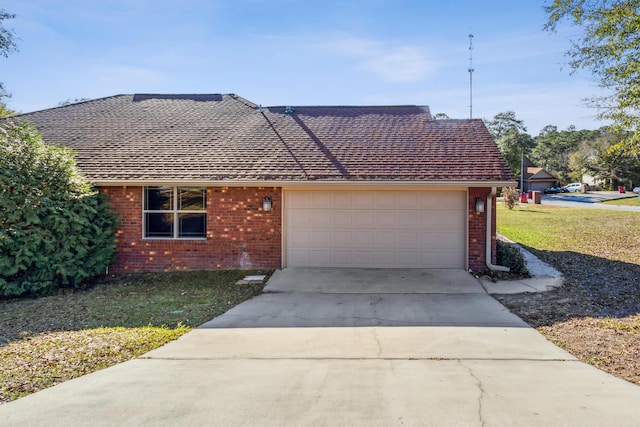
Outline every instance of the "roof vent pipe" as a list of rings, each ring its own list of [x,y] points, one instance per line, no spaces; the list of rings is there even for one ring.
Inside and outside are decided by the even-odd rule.
[[[294,111],[292,106],[286,106],[284,112],[286,114],[293,114]]]

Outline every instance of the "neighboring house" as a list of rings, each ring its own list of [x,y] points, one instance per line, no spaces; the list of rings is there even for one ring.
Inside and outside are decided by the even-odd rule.
[[[407,106],[299,107],[261,107],[235,95],[137,95],[108,97],[17,116],[36,125],[47,143],[68,146],[76,151],[79,168],[108,197],[122,219],[118,237],[118,257],[111,272],[231,268],[276,268],[297,266],[431,268],[486,270],[495,259],[495,187],[516,185],[482,120],[433,120],[427,107]]]
[[[598,187],[602,186],[606,186],[606,180],[599,179],[595,177],[588,174],[583,174],[581,183],[585,183],[590,186],[591,190],[598,189]]]
[[[524,160],[524,165],[526,172],[524,179],[524,186],[523,191],[543,191],[548,188],[560,186],[557,178],[549,172],[542,168],[535,166],[525,155]]]

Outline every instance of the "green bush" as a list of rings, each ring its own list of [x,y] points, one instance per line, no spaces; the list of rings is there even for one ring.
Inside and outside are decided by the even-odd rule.
[[[34,127],[26,124],[5,123],[0,128],[0,204],[2,211],[0,218],[0,296],[38,295],[51,292],[60,287],[78,287],[88,278],[104,272],[115,258],[115,232],[118,220],[103,197],[96,192],[78,172],[72,151],[66,148],[45,145]]]
[[[497,248],[496,257],[497,265],[508,267],[511,269],[511,273],[528,273],[525,260],[518,248],[514,245],[503,241],[497,240]]]

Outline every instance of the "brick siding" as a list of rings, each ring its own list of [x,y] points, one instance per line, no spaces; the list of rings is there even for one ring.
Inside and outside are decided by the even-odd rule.
[[[487,198],[491,191],[491,188],[477,188],[473,187],[469,188],[468,211],[468,225],[469,239],[468,243],[469,263],[469,269],[476,271],[487,271],[485,251],[486,232]],[[491,200],[492,206],[492,263],[496,263],[496,248],[497,244],[495,238],[496,223],[495,219],[496,205],[495,197]],[[476,198],[482,198],[485,202],[485,212],[476,212],[475,207]]]
[[[124,272],[186,270],[209,270],[223,268],[281,268],[281,222],[282,192],[280,188],[244,187],[207,187],[207,213],[206,240],[164,240],[142,239],[142,208],[143,186],[124,186],[122,187],[102,187],[101,192],[106,194],[120,217],[121,224],[117,232],[118,256],[110,271],[116,273]],[[267,212],[262,211],[262,199],[267,196],[272,198],[272,210]]]
[[[190,270],[209,270],[223,268],[280,268],[282,264],[282,188],[242,187],[207,187],[207,240],[164,240],[142,239],[142,202],[143,188],[139,186],[101,187],[101,192],[106,194],[120,217],[120,227],[117,232],[118,256],[110,271],[114,273],[149,271]],[[469,268],[475,271],[486,271],[485,254],[486,207],[483,213],[475,212],[475,201],[478,196],[486,201],[491,188],[469,188],[468,209],[468,254]],[[496,263],[495,218],[495,197],[492,202],[493,219],[492,262]],[[262,199],[267,196],[272,197],[273,205],[271,212],[262,212]]]

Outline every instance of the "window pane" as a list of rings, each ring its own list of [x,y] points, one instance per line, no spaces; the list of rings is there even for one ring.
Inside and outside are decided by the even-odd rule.
[[[206,213],[181,213],[179,216],[179,237],[182,238],[188,237],[195,238],[206,238]]]
[[[174,227],[173,218],[173,214],[169,213],[145,213],[145,237],[161,237],[170,238],[174,237],[173,232]]]
[[[144,210],[173,210],[173,187],[145,187],[145,195]]]
[[[199,187],[178,187],[179,199],[179,210],[206,210],[206,189]]]

